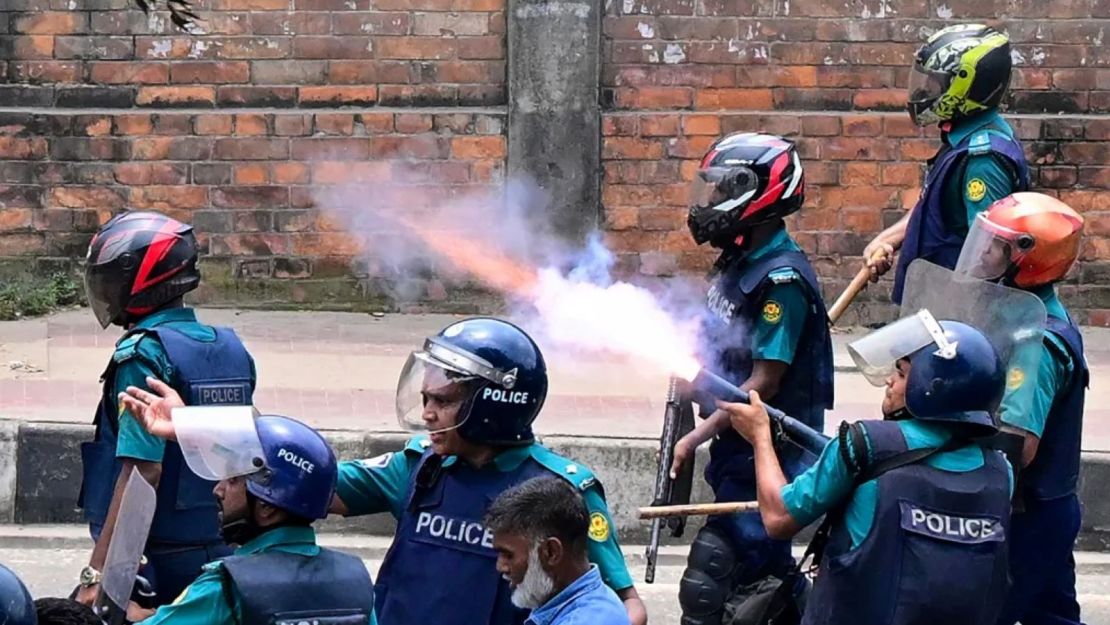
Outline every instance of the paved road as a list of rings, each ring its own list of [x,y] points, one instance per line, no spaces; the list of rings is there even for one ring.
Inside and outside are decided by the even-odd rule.
[[[67,595],[72,589],[76,575],[87,559],[86,537],[81,528],[68,526],[0,526],[0,561],[14,569],[26,581],[34,597]],[[685,564],[685,553],[681,547],[663,547],[655,585],[637,584],[647,604],[652,625],[679,625],[677,601],[678,582]],[[1110,625],[1110,554],[1078,553],[1077,558],[1080,574],[1078,583],[1084,619],[1088,625]],[[354,553],[362,557],[373,575],[390,542],[388,538],[359,535],[322,534],[321,541],[325,545]],[[625,553],[634,576],[639,581],[643,573],[643,547],[627,545]]]

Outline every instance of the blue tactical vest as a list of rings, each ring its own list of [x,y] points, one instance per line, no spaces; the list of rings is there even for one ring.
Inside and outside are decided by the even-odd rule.
[[[317,556],[309,556],[278,551],[230,557],[221,560],[226,581],[234,590],[243,618],[241,625],[295,625],[306,622],[316,625],[365,625],[369,622],[374,599],[371,577],[361,559],[352,555],[321,548]]]
[[[159,339],[173,367],[173,380],[167,380],[190,406],[217,405],[250,405],[252,401],[250,356],[235,333],[228,328],[214,328],[217,338],[211,342],[197,341],[167,326],[135,330],[124,335],[120,343],[139,333]],[[188,469],[178,444],[167,442],[162,463],[162,472],[157,491],[157,507],[149,537],[150,542],[192,544],[222,542],[217,519],[217,505],[212,493],[215,483],[201,479]],[[93,441],[82,444],[83,480],[78,506],[83,508],[86,520],[92,524],[103,524],[112,498],[116,481],[122,465],[115,457],[118,432],[118,413],[109,408],[114,405],[115,375],[118,363],[113,359],[103,375],[103,392],[94,421],[96,432]],[[145,363],[156,369],[157,363]]]
[[[532,455],[513,471],[500,471],[490,464],[482,468],[475,468],[459,460],[444,468],[441,458],[414,442],[406,447],[405,453],[423,453],[413,471],[406,505],[399,518],[394,540],[382,564],[374,590],[377,616],[380,625],[413,625],[423,623],[439,625],[521,625],[530,612],[512,606],[510,585],[497,571],[492,532],[481,525],[485,512],[496,497],[510,487],[534,477],[554,474],[569,480],[566,476],[544,466]],[[583,490],[596,482],[585,467],[576,464],[576,487]]]
[[[803,618],[803,625],[904,625],[971,624],[995,623],[1008,588],[1007,539],[1010,511],[1009,474],[1006,459],[997,451],[984,451],[984,466],[964,473],[941,471],[920,461],[891,470],[877,477],[879,494],[871,532],[856,549],[850,550],[851,540],[844,524],[834,521],[827,546]],[[863,421],[872,452],[872,465],[909,450],[900,428],[893,421]]]
[[[1004,157],[1018,177],[1016,192],[1025,191],[1030,188],[1030,172],[1020,142],[995,132],[982,131],[971,134],[956,146],[944,146],[929,162],[929,168],[919,201],[912,212],[898,259],[891,301],[897,304],[901,302],[907,268],[914,259],[921,258],[949,269],[954,269],[966,234],[952,233],[944,222],[943,213],[945,182],[960,169],[968,154],[998,154]]]
[[[771,253],[746,267],[743,263],[733,263],[723,269],[709,289],[707,300],[707,310],[702,327],[702,361],[710,370],[739,386],[751,375],[753,364],[750,331],[762,313],[760,305],[767,290],[778,282],[796,281],[805,291],[809,309],[794,359],[780,384],[781,392],[770,401],[777,408],[818,430],[823,428],[825,410],[833,407],[833,356],[827,316],[816,275],[805,254],[787,250]],[[711,459],[706,468],[706,479],[713,486],[733,471],[733,458],[751,458],[752,447],[731,429],[718,436],[710,446]]]
[[[1065,344],[1075,368],[1067,386],[1059,392],[1053,400],[1034,460],[1022,473],[1020,482],[1023,496],[1034,500],[1049,500],[1074,494],[1077,488],[1081,458],[1082,423],[1086,388],[1089,384],[1089,372],[1084,355],[1083,339],[1076,324],[1070,319],[1064,320],[1049,316],[1047,322],[1047,329],[1061,339]]]

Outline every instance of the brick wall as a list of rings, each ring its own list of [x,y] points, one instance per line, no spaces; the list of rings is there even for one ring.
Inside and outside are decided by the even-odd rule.
[[[351,244],[310,203],[313,189],[359,178],[457,190],[496,184],[508,168],[506,0],[197,0],[205,32],[191,38],[176,32],[163,12],[147,18],[126,0],[4,0],[0,10],[0,263],[55,268],[80,257],[91,231],[113,210],[123,206],[159,208],[180,214],[206,233],[207,301],[332,306],[388,304],[388,290],[373,269],[350,263]],[[923,38],[946,23],[983,19],[1008,31],[1014,41],[1017,69],[1007,106],[1037,168],[1039,189],[1063,197],[1089,218],[1083,261],[1063,290],[1068,303],[1088,322],[1110,326],[1110,164],[1110,56],[1102,41],[1110,25],[1109,0],[605,0],[601,49],[602,160],[600,213],[624,272],[651,277],[703,272],[713,253],[693,246],[683,224],[685,183],[706,146],[720,133],[743,129],[775,132],[799,139],[810,183],[807,207],[789,223],[816,263],[830,295],[838,292],[856,270],[862,245],[884,224],[896,220],[918,195],[923,161],[934,152],[936,133],[914,128],[902,112],[911,53]],[[889,315],[884,287],[870,290],[850,312],[850,321],[872,321]],[[430,280],[423,295],[428,307],[477,305]]]
[[[1007,31],[1014,42],[1016,69],[1007,107],[1035,169],[1036,190],[1060,196],[1087,217],[1087,235],[1081,263],[1061,291],[1083,322],[1110,325],[1110,120],[1110,52],[1101,44],[1110,27],[1110,2],[1077,0],[678,0],[612,0],[604,18],[603,204],[607,228],[626,272],[662,276],[705,271],[714,254],[694,246],[684,227],[683,190],[704,150],[722,132],[762,130],[798,140],[808,179],[806,207],[788,222],[798,241],[813,257],[828,298],[835,298],[859,268],[862,248],[879,229],[897,220],[918,198],[925,160],[938,148],[938,132],[914,127],[903,110],[912,53],[928,34],[952,21],[986,21]],[[844,321],[869,322],[889,318],[889,282],[863,293]]]

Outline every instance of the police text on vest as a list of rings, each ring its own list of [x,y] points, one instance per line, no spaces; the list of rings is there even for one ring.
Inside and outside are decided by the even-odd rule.
[[[421,512],[417,518],[416,533],[474,546],[480,546],[493,549],[493,539],[492,532],[479,523],[462,519],[458,519],[428,512]]]
[[[902,528],[908,531],[946,541],[972,544],[1001,541],[1004,539],[1004,530],[999,520],[991,517],[968,517],[933,511],[905,502],[901,502],[901,520]]]

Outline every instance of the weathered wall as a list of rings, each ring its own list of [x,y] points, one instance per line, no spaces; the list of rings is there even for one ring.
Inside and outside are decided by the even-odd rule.
[[[713,253],[694,248],[684,228],[684,192],[696,160],[717,134],[742,129],[778,132],[799,140],[806,160],[810,200],[790,225],[815,261],[831,295],[854,274],[864,242],[913,203],[937,133],[915,129],[901,111],[912,52],[922,39],[945,23],[984,19],[1010,32],[1017,68],[1008,107],[1037,171],[1039,190],[1059,194],[1089,218],[1083,261],[1063,291],[1084,322],[1110,325],[1110,194],[1110,120],[1110,54],[1102,44],[1110,19],[1110,0],[611,0],[560,14],[575,36],[539,38],[537,16],[551,14],[543,2],[491,0],[198,0],[207,33],[192,38],[175,33],[163,13],[148,19],[123,0],[6,0],[0,14],[0,263],[54,267],[80,255],[90,233],[110,211],[125,206],[165,209],[190,219],[206,234],[207,301],[261,304],[390,305],[388,285],[375,280],[375,268],[347,262],[354,245],[310,201],[314,188],[355,180],[371,188],[388,180],[449,193],[494,185],[509,171],[546,172],[549,190],[560,194],[559,177],[574,181],[554,203],[574,219],[602,223],[626,273],[654,276],[704,271]],[[523,106],[518,96],[539,88],[574,105],[576,115],[600,115],[599,155],[590,132],[559,135],[574,114],[552,115],[545,135],[542,106]],[[429,278],[419,306],[472,308],[481,296],[457,294]],[[544,136],[582,145],[582,158],[556,158]],[[881,304],[852,308],[850,320],[877,320],[890,312]],[[885,301],[885,287],[865,293],[864,300]],[[582,97],[596,91],[600,108],[584,107]],[[602,8],[600,37],[588,31]],[[599,75],[598,84],[573,84]],[[514,47],[506,34],[522,33]]]

